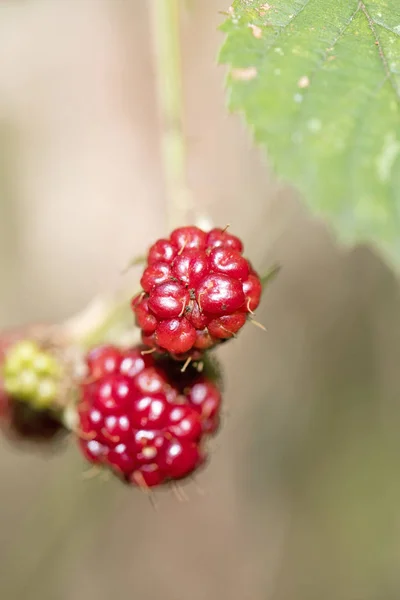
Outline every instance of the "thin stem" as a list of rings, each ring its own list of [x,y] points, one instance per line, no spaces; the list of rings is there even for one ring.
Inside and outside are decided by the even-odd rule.
[[[97,343],[103,343],[111,339],[116,343],[117,339],[125,336],[126,331],[132,329],[132,333],[139,337],[137,331],[134,327],[134,322],[132,312],[130,308],[130,300],[135,295],[129,288],[109,295],[95,297],[84,310],[67,320],[63,325],[69,337],[75,340],[84,347],[89,347]]]
[[[190,212],[193,208],[191,196],[186,180],[186,149],[182,118],[183,111],[182,92],[180,40],[180,0],[152,0],[149,4],[150,8],[155,60],[157,87],[157,94],[162,128],[161,137],[162,156],[167,200],[167,224],[169,230],[179,225],[188,224]]]

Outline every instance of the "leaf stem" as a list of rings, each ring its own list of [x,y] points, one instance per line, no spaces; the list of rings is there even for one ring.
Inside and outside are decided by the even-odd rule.
[[[193,205],[190,192],[186,180],[186,148],[182,117],[183,113],[181,69],[180,34],[180,0],[153,0],[149,3],[155,60],[157,92],[161,123],[161,148],[167,200],[167,225],[169,230],[181,225],[188,224]]]

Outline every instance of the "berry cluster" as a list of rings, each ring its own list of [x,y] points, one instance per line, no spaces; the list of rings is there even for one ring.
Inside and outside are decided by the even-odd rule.
[[[87,373],[83,381],[78,373],[80,353],[64,331],[56,337],[44,327],[25,330],[26,339],[17,331],[0,337],[0,426],[8,436],[32,441],[53,439],[66,428],[76,432],[80,449],[87,460],[93,464],[110,469],[124,481],[146,489],[186,477],[206,462],[205,441],[219,429],[221,401],[218,376],[207,357],[208,350],[236,335],[259,304],[262,288],[260,278],[244,255],[241,239],[217,227],[207,233],[195,226],[176,228],[167,239],[160,239],[150,247],[141,279],[142,292],[132,299],[131,306],[141,331],[143,346],[122,350],[113,345],[95,347],[86,357]]]
[[[86,458],[93,464],[109,467],[126,481],[144,487],[151,487],[189,475],[205,461],[204,438],[218,429],[221,394],[213,382],[195,371],[178,378],[169,361],[159,361],[152,355],[142,354],[143,346],[123,351],[113,346],[102,346],[90,352],[87,359],[89,373],[82,385],[81,399],[78,405],[79,425],[78,432],[80,446]]]
[[[200,356],[202,352],[211,348],[219,343],[235,336],[245,323],[247,318],[258,306],[262,290],[260,279],[248,260],[242,256],[243,246],[240,239],[224,230],[214,229],[207,233],[194,226],[175,229],[168,239],[160,239],[151,246],[147,256],[147,265],[141,278],[142,293],[133,298],[132,305],[137,325],[141,328],[143,344],[179,358]]]

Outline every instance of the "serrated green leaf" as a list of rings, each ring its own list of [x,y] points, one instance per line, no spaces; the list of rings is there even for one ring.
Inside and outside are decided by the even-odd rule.
[[[341,240],[348,243],[373,241],[390,260],[400,263],[400,0],[272,0],[268,3],[258,0],[236,0],[228,11],[228,17],[222,27],[227,36],[220,54],[220,62],[230,65],[227,81],[230,109],[243,112],[257,142],[267,149],[269,158],[278,175],[297,186],[313,210],[327,218],[335,228]]]

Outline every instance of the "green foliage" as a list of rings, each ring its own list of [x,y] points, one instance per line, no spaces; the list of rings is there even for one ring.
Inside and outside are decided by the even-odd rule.
[[[219,60],[230,67],[227,83],[229,94],[229,105],[232,110],[243,112],[257,142],[267,149],[269,158],[278,175],[296,185],[308,202],[311,209],[329,219],[342,241],[346,243],[373,241],[391,261],[400,262],[400,0],[272,0],[268,3],[258,0],[236,0],[228,11],[228,17],[221,28],[227,35]]]

